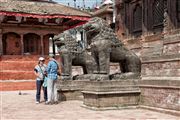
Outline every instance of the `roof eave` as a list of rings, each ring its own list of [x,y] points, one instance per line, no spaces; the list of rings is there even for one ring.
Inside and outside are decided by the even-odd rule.
[[[68,15],[54,14],[34,14],[30,13],[16,12],[2,11],[0,11],[0,15],[13,16],[29,17],[38,18],[69,18],[74,20],[78,20],[87,21],[92,17],[90,16],[84,16],[72,15]]]

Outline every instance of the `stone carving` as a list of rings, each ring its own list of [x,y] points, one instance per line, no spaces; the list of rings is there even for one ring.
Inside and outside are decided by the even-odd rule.
[[[101,19],[102,18],[95,17],[85,24],[83,28],[86,32],[87,38],[87,43],[90,47],[92,54],[92,55],[94,58],[98,67],[96,73],[99,74],[109,74],[109,70],[110,68],[109,63],[112,62],[118,62],[120,65],[121,70],[121,74],[110,75],[112,79],[126,78],[133,77],[133,78],[139,76],[141,71],[141,62],[139,58],[131,51],[126,48],[123,44],[117,37],[111,28],[106,24],[105,20]]]
[[[62,59],[62,77],[65,79],[72,79],[72,65],[77,66],[82,66],[85,75],[77,76],[76,75],[76,79],[102,80],[113,79],[122,79],[135,78],[140,76],[141,68],[141,62],[139,58],[131,51],[126,48],[123,44],[117,37],[113,31],[106,23],[103,19],[96,17],[95,17],[81,27],[82,28],[86,31],[87,41],[87,48],[81,48],[78,42],[68,33],[63,33],[58,35],[53,38],[59,50],[60,56]],[[109,75],[110,67],[110,62],[114,62],[119,63],[121,71],[115,74],[111,75]],[[90,52],[87,51],[90,50]]]
[[[62,63],[62,72],[61,74],[63,79],[72,79],[72,65],[75,66],[82,66],[84,74],[91,74],[95,71],[93,70],[98,68],[95,67],[97,66],[95,61],[93,57],[87,53],[89,52],[87,51],[82,49],[79,45],[77,41],[68,33],[61,33],[53,38],[55,42],[56,46],[57,44],[58,51],[60,55]]]

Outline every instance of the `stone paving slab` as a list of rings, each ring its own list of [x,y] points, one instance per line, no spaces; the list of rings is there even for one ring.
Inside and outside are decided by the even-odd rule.
[[[0,97],[0,112],[1,118],[0,120],[180,120],[178,116],[175,116],[147,110],[143,109],[132,109],[116,110],[96,111],[91,110],[81,107],[82,104],[83,106],[83,101],[66,101],[62,102],[57,105],[45,105],[44,102],[43,102],[39,104],[35,104],[35,91],[22,91],[22,95],[18,95],[19,91],[12,91],[8,92],[1,92]]]

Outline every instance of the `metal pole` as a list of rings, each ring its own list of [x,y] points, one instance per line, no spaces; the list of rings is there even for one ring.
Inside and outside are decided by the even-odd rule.
[[[76,9],[76,0],[74,0],[74,6]]]
[[[83,9],[85,9],[85,0],[83,0]]]

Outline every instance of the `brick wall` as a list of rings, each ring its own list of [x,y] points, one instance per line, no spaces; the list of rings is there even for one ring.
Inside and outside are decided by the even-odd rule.
[[[144,80],[140,82],[141,94],[141,104],[144,105],[154,107],[162,108],[167,109],[180,111],[180,86],[180,82],[177,80]]]
[[[132,50],[139,56],[140,56],[142,63],[142,69],[141,74],[142,80],[140,81],[141,95],[141,104],[146,106],[155,107],[173,110],[180,110],[180,91],[180,57],[180,30],[175,30],[162,34],[158,34],[147,36],[141,36],[141,38],[133,39],[126,40],[124,41],[127,47]]]
[[[142,70],[141,74],[143,77],[147,77],[151,76],[156,77],[180,77],[180,61],[175,59],[174,57],[174,60],[172,59],[167,58],[169,59],[164,59],[153,61],[147,61],[142,64]]]

